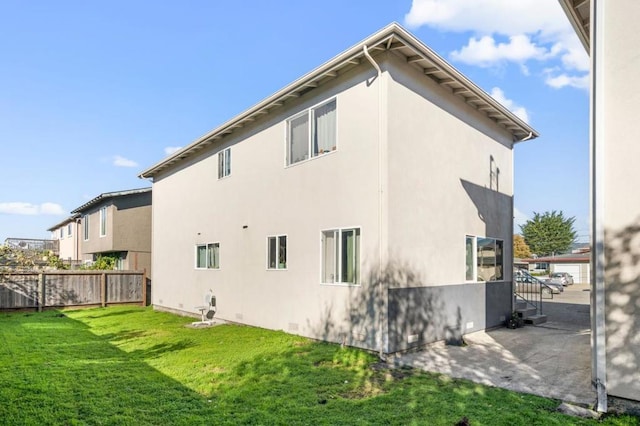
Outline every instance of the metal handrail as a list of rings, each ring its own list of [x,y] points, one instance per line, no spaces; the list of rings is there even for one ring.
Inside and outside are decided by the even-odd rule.
[[[543,288],[547,288],[553,300],[553,289],[545,283],[538,279],[539,283],[540,284],[532,282],[518,282],[514,279],[514,294],[518,300],[518,298],[525,302],[530,306],[536,308],[536,313],[542,315],[543,313],[543,308],[542,300]],[[537,292],[533,288],[534,286],[538,287]],[[527,298],[525,294],[531,295]]]

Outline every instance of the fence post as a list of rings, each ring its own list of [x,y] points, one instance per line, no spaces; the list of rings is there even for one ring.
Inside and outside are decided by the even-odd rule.
[[[45,274],[41,273],[38,276],[39,297],[38,306],[38,312],[42,312],[46,302],[45,291]]]
[[[101,275],[101,306],[104,307],[106,306],[106,298],[107,294],[106,289],[106,273],[103,272]]]
[[[147,293],[146,274],[146,269],[147,268],[143,269],[142,280],[141,284],[142,286],[142,302],[141,304],[143,307],[146,306]]]

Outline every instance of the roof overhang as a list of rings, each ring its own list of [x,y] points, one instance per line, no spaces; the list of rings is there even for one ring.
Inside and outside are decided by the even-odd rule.
[[[46,230],[50,232],[51,232],[56,230],[63,226],[67,225],[69,223],[73,222],[78,218],[81,216],[78,214],[73,214],[73,215],[66,218],[62,221],[54,225],[48,229]]]
[[[393,22],[386,27],[313,70],[239,115],[199,138],[185,147],[139,174],[139,178],[150,178],[191,156],[195,155],[218,140],[252,123],[264,115],[283,107],[292,99],[298,98],[308,92],[338,77],[366,60],[364,53],[365,46],[372,55],[384,51],[392,51],[404,58],[408,64],[421,70],[424,75],[442,86],[447,87],[450,92],[487,116],[501,127],[511,133],[514,142],[535,138],[539,136],[536,131],[472,82],[427,46],[399,25]]]
[[[70,213],[74,214],[78,214],[83,212],[89,208],[96,205],[111,199],[126,196],[137,194],[147,193],[152,191],[152,187],[146,187],[148,188],[143,188],[121,191],[110,192],[101,194],[75,209]]]
[[[587,53],[589,53],[590,47],[590,0],[558,0],[573,27],[578,37],[582,43]]]

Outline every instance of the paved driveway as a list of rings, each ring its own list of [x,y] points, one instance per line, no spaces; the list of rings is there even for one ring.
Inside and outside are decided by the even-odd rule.
[[[466,347],[448,346],[441,342],[427,346],[423,351],[399,355],[394,360],[395,365],[406,365],[502,388],[554,398],[569,402],[592,405],[595,401],[595,392],[591,387],[590,323],[589,318],[589,286],[585,284],[569,286],[562,295],[555,295],[553,300],[545,301],[543,310],[548,316],[548,322],[538,326],[529,325],[515,330],[502,328],[487,332],[478,332],[465,336]]]

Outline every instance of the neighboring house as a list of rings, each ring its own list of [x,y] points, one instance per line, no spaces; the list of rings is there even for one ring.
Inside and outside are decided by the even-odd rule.
[[[48,229],[51,234],[51,239],[58,241],[58,253],[59,258],[70,263],[78,262],[81,258],[82,248],[82,238],[79,231],[80,229],[80,214],[74,214]]]
[[[516,142],[537,137],[537,133],[400,26],[393,23],[142,173],[141,178],[153,178],[154,206],[153,238],[154,292],[152,301],[155,308],[194,315],[209,288],[217,295],[217,317],[231,321],[284,331],[387,353],[499,325],[512,313],[513,147]]]
[[[640,182],[636,161],[640,156],[640,129],[635,122],[640,114],[640,56],[638,50],[640,39],[637,24],[640,19],[640,2],[633,0],[586,0],[582,1],[562,0],[561,3],[591,59],[591,160],[592,284],[592,378],[598,392],[598,410],[607,411],[607,396],[640,401],[640,269],[637,264],[640,253],[640,198],[635,195]]]
[[[591,253],[577,253],[527,259],[522,259],[522,261],[528,263],[528,271],[537,271],[536,265],[546,264],[549,273],[560,272],[566,272],[572,275],[576,284],[581,283],[590,283],[590,267]]]
[[[152,209],[152,193],[151,188],[138,189],[105,193],[98,196],[72,211],[72,213],[80,216],[79,233],[82,239],[82,260],[86,262],[94,261],[100,256],[108,255],[117,257],[116,268],[122,270],[146,270],[149,276],[151,275],[151,231]]]

